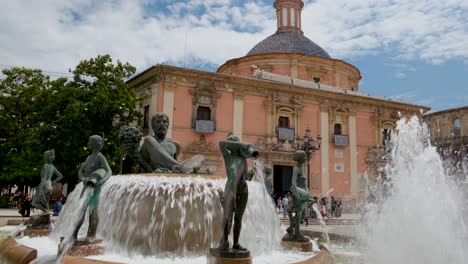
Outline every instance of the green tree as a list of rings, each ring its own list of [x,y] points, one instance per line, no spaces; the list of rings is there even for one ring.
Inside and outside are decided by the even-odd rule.
[[[56,155],[55,165],[64,174],[64,181],[73,184],[77,182],[77,172],[81,164],[89,153],[86,147],[89,136],[96,134],[103,136],[105,140],[103,152],[106,156],[114,173],[118,172],[120,148],[115,129],[112,125],[112,119],[115,114],[121,114],[124,108],[130,109],[130,119],[134,116],[140,117],[139,113],[134,110],[139,101],[133,89],[129,89],[124,81],[135,72],[135,68],[129,64],[118,61],[114,63],[108,54],[87,60],[81,61],[72,72],[73,78],[69,80],[62,78],[53,80],[43,75],[41,71],[18,68],[2,71],[5,76],[0,82],[0,125],[1,160],[0,165],[0,185],[13,184],[24,184],[35,185],[40,181],[39,176],[43,161],[43,152],[48,149],[55,149]]]

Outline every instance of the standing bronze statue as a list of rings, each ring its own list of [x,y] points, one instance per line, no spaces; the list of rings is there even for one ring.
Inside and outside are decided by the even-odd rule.
[[[110,178],[112,172],[106,159],[101,152],[103,145],[103,138],[98,135],[93,135],[89,138],[88,147],[92,152],[92,154],[88,156],[86,160],[82,165],[78,173],[79,178],[83,183],[83,190],[81,196],[85,192],[87,188],[92,188],[93,191],[88,203],[89,215],[89,225],[86,239],[91,242],[95,240],[95,237],[99,219],[98,216],[98,212],[99,198],[102,185]],[[73,234],[73,238],[76,242],[77,238],[78,232],[84,220],[85,215],[84,212],[76,225]]]
[[[36,190],[36,192],[32,201],[32,205],[36,208],[39,209],[45,213],[49,213],[49,204],[50,198],[52,191],[52,184],[57,182],[61,180],[63,176],[56,168],[52,163],[55,159],[55,150],[48,150],[44,152],[45,163],[41,172],[41,181],[39,185]],[[51,180],[54,174],[58,177],[53,181]]]
[[[253,147],[252,145],[240,141],[238,137],[231,135],[229,135],[227,140],[219,142],[220,150],[224,159],[227,175],[227,180],[223,196],[223,235],[218,247],[219,252],[225,251],[229,249],[229,245],[228,238],[231,231],[232,222],[234,217],[233,238],[233,244],[232,249],[240,251],[246,251],[248,250],[239,244],[239,240],[242,223],[242,219],[248,200],[248,189],[246,179],[248,176],[248,167],[246,158],[257,158],[259,154]]]
[[[307,186],[307,181],[306,177],[303,172],[303,166],[306,159],[306,153],[302,150],[296,150],[293,157],[296,164],[293,169],[293,173],[291,190],[292,194],[292,207],[289,211],[290,222],[290,226],[287,230],[288,233],[283,237],[283,240],[287,241],[306,242],[310,240],[300,234],[300,223],[304,218],[304,214],[307,204],[315,202],[315,201],[311,195]]]

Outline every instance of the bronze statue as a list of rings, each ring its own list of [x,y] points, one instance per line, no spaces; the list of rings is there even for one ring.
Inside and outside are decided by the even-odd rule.
[[[249,173],[246,158],[257,158],[259,154],[251,145],[240,141],[238,137],[231,135],[229,135],[227,140],[219,142],[220,150],[224,159],[227,175],[227,180],[223,196],[223,235],[218,247],[218,250],[229,250],[229,245],[228,238],[230,233],[233,219],[234,217],[233,242],[232,249],[243,251],[248,251],[238,243],[241,229],[243,214],[245,210],[248,198],[248,189],[246,179]]]
[[[306,159],[306,153],[302,150],[295,150],[293,158],[297,162],[293,169],[293,173],[291,190],[292,194],[292,204],[289,215],[290,221],[290,226],[287,230],[288,234],[283,237],[283,240],[302,242],[308,242],[308,239],[300,234],[300,224],[304,217],[304,212],[308,203],[316,202],[311,195],[307,186],[307,180],[303,172],[303,166]]]
[[[180,150],[180,147],[177,143],[166,137],[169,125],[169,119],[167,115],[163,113],[156,113],[151,120],[151,124],[154,132],[154,136],[148,136],[144,137],[141,147],[139,145],[139,135],[132,130],[139,130],[136,128],[130,129],[129,127],[126,132],[120,136],[124,148],[132,158],[133,160],[137,162],[142,172],[150,173],[151,172],[172,172],[185,173],[198,170],[205,158],[201,155],[197,155],[187,160],[179,162],[176,160]]]
[[[41,181],[39,185],[36,190],[36,192],[32,201],[32,205],[36,208],[39,209],[45,213],[49,213],[49,204],[50,198],[52,191],[52,184],[57,182],[61,180],[63,176],[56,168],[52,163],[55,159],[55,152],[52,148],[52,150],[48,150],[44,152],[45,163],[42,169],[41,174]],[[58,176],[53,182],[51,180],[54,174]]]
[[[88,204],[89,214],[89,225],[86,239],[91,242],[95,240],[96,231],[98,224],[98,212],[99,198],[102,185],[110,178],[112,172],[106,159],[101,152],[103,145],[103,139],[98,135],[93,135],[89,138],[88,147],[92,152],[92,154],[88,156],[86,160],[82,165],[78,173],[78,177],[83,183],[83,189],[81,194],[82,196],[87,188],[93,188],[93,192]],[[84,220],[85,215],[84,212],[73,232],[73,238],[76,242],[77,238],[78,232]]]

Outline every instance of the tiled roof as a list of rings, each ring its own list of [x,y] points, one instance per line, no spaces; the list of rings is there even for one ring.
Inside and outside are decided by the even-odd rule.
[[[277,32],[262,41],[255,46],[248,52],[247,56],[252,55],[274,53],[291,53],[318,56],[327,58],[331,58],[328,53],[324,50],[318,45],[306,37],[302,34],[298,32]]]

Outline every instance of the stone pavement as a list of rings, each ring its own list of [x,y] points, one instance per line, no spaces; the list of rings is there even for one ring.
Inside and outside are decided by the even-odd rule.
[[[19,208],[0,208],[0,226],[9,225],[17,225],[24,221],[28,219],[28,217],[22,217],[18,212]],[[31,211],[31,215],[38,214],[42,211],[32,209]]]
[[[342,214],[342,217],[338,218],[325,219],[327,231],[331,240],[351,240],[355,238],[357,233],[357,226],[360,222],[361,216],[360,214]],[[317,220],[309,220],[309,225],[301,224],[301,232],[310,237],[314,239],[315,237],[322,238],[323,228]],[[289,226],[289,218],[284,218],[282,213],[277,215],[284,226]]]

